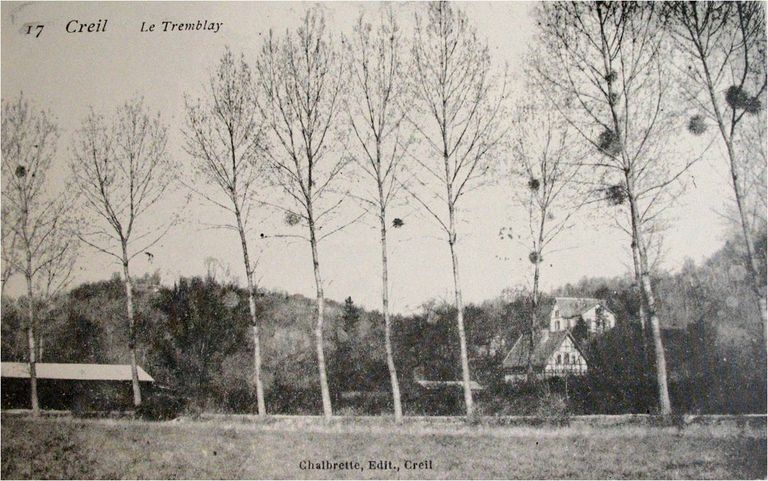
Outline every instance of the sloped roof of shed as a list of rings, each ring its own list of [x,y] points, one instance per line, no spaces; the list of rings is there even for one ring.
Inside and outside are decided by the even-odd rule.
[[[549,333],[545,340],[540,333],[534,336],[534,349],[532,359],[532,363],[534,367],[540,368],[545,366],[550,356],[557,350],[564,340],[569,335],[569,331],[558,331]],[[512,368],[527,367],[529,348],[528,335],[521,335],[503,361],[502,366],[505,368]]]
[[[36,378],[41,379],[74,380],[93,381],[130,381],[132,378],[130,365],[92,364],[62,363],[36,363]],[[12,362],[1,362],[0,367],[0,376],[8,378],[30,378],[28,363]],[[139,366],[137,365],[139,381],[154,382],[154,379]]]
[[[463,387],[463,381],[439,381],[421,380],[417,380],[416,383],[422,387],[426,389],[435,389],[441,387],[450,386],[454,386]],[[474,381],[470,381],[470,390],[482,390],[484,389],[478,382]]]

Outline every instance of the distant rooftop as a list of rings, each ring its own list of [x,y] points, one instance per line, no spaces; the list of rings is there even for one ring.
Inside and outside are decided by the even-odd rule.
[[[131,365],[97,364],[54,363],[36,363],[36,378],[41,379],[99,381],[132,381]],[[11,362],[1,362],[0,367],[0,375],[4,378],[30,378],[29,363]],[[155,382],[153,378],[137,365],[139,381]]]
[[[451,386],[456,386],[463,387],[463,381],[443,381],[421,380],[417,380],[416,383],[422,387],[426,389],[435,389],[440,387]],[[484,389],[478,382],[474,381],[470,381],[470,390],[482,390]]]
[[[597,305],[601,305],[605,307],[606,304],[604,300],[593,298],[560,297],[556,297],[555,300],[562,318],[571,318],[579,315]]]
[[[559,347],[563,341],[569,334],[568,330],[549,333],[543,336],[538,332],[534,337],[534,348],[532,358],[532,363],[533,367],[544,368],[549,358]],[[527,367],[529,348],[530,335],[521,335],[505,358],[502,364],[504,368],[514,368]]]

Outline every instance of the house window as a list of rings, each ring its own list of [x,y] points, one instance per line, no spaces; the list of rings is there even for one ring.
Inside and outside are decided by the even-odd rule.
[[[559,353],[556,358],[556,364],[559,365],[561,364],[561,356]]]
[[[569,356],[570,355],[566,354],[564,356],[564,364],[569,364]]]
[[[560,330],[560,323],[559,321],[555,321],[555,329],[553,330],[558,331]]]
[[[560,315],[559,309],[556,308],[554,312],[555,317],[559,317]]]

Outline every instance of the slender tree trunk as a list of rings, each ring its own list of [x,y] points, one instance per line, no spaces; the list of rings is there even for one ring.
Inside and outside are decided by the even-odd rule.
[[[136,355],[136,333],[133,300],[133,286],[129,271],[129,261],[127,253],[127,245],[123,241],[122,249],[124,282],[126,294],[126,306],[129,325],[129,343],[132,380],[133,398],[134,407],[139,407],[142,401],[140,385],[139,382]]]
[[[540,264],[540,252],[537,252],[537,257],[534,269],[534,275],[533,282],[531,314],[529,320],[528,332],[529,336],[529,344],[527,364],[527,382],[532,382],[534,378],[533,363],[533,353],[535,346],[534,338],[537,314],[539,302],[539,292]]]
[[[37,385],[36,360],[35,331],[35,322],[33,292],[32,279],[30,274],[31,270],[31,255],[27,255],[27,271],[26,276],[28,300],[28,316],[27,337],[29,353],[30,389],[30,397],[32,412],[35,417],[39,416],[40,412]]]
[[[760,284],[758,275],[759,267],[754,255],[755,250],[749,230],[749,226],[744,209],[742,195],[738,180],[737,164],[733,141],[733,126],[729,134],[726,128],[722,113],[717,102],[716,94],[710,72],[701,46],[697,43],[697,47],[704,72],[708,91],[719,130],[726,146],[729,164],[729,171],[733,190],[738,210],[745,250],[745,264],[750,277],[752,289],[756,297],[756,306],[763,324],[763,330],[768,329],[768,324],[766,308],[766,293]]]
[[[380,213],[381,235],[382,263],[382,305],[385,324],[385,346],[393,398],[394,413],[396,422],[402,421],[402,412],[401,399],[398,378],[393,356],[393,351],[391,339],[391,321],[389,311],[388,270],[387,236],[386,215],[381,184],[379,184],[380,201],[381,209]]]
[[[538,307],[539,305],[539,289],[540,267],[542,253],[544,240],[544,231],[547,208],[541,210],[541,217],[539,225],[539,232],[535,250],[536,256],[534,267],[534,275],[532,295],[532,307],[531,316],[529,320],[529,349],[527,363],[527,381],[530,383],[533,379],[533,353],[535,346],[534,338],[536,327]]]
[[[633,169],[633,161],[629,159],[626,148],[624,135],[621,129],[621,125],[614,101],[609,95],[608,101],[615,135],[620,146],[623,166],[627,198],[630,208],[633,260],[637,259],[640,275],[640,287],[644,303],[647,310],[647,318],[651,326],[654,345],[659,403],[661,415],[667,415],[671,413],[671,404],[669,399],[665,356],[658,317],[656,313],[656,307],[648,270],[647,256],[644,249],[641,228],[641,220],[637,209],[633,177],[635,173]],[[613,92],[610,74],[613,71],[606,38],[603,32],[602,39],[602,49],[605,72],[605,77],[608,83],[608,91]],[[598,16],[601,11],[598,7]]]
[[[474,415],[470,376],[464,320],[463,305],[459,272],[458,258],[455,249],[456,248],[457,236],[455,228],[455,216],[454,207],[452,203],[449,204],[449,219],[450,225],[449,242],[452,264],[455,300],[457,312],[457,325],[459,336],[463,386],[467,417],[471,419]]]
[[[636,281],[639,297],[639,306],[640,328],[642,352],[641,360],[642,364],[642,370],[641,377],[646,381],[650,381],[650,374],[652,367],[651,360],[649,355],[650,351],[649,342],[649,326],[648,315],[643,294],[639,250],[635,247],[633,241],[632,252],[633,260],[635,268],[635,283]],[[654,353],[656,348],[654,346]]]
[[[246,271],[249,311],[251,322],[253,336],[254,354],[254,377],[256,388],[258,416],[266,416],[266,409],[263,386],[261,376],[261,359],[259,329],[258,325],[253,278],[253,272],[249,257],[245,232],[243,226],[240,212],[235,202],[235,211],[238,229],[240,237],[244,262]]]
[[[656,373],[660,413],[665,416],[671,414],[671,403],[669,398],[665,356],[661,334],[659,319],[656,313],[656,302],[653,292],[647,265],[647,258],[643,247],[640,229],[640,222],[633,193],[629,192],[628,196],[630,205],[632,230],[632,243],[633,257],[638,256],[640,271],[640,287],[644,303],[647,309],[647,315],[650,325],[654,346],[656,365]]]
[[[642,293],[640,296],[639,315],[641,327],[642,349],[644,367],[648,367],[649,363],[648,356],[647,314],[645,308]],[[635,282],[637,283],[638,291],[642,292],[641,282],[642,284],[639,253],[639,249],[636,249],[633,244],[632,253],[633,261],[635,272]]]
[[[757,260],[754,254],[755,250],[753,244],[748,221],[746,217],[741,190],[738,181],[737,167],[735,163],[735,153],[733,147],[733,143],[730,139],[726,141],[729,158],[731,180],[740,220],[745,252],[745,262],[750,278],[750,283],[756,299],[758,311],[763,324],[763,330],[768,327],[766,316],[766,303],[765,292],[761,286],[758,274]]]
[[[310,232],[310,242],[312,254],[314,274],[316,285],[317,321],[315,331],[321,392],[324,417],[329,420],[333,415],[329,389],[328,385],[326,365],[323,343],[324,307],[324,295],[320,270],[314,221],[310,212],[308,223]]]

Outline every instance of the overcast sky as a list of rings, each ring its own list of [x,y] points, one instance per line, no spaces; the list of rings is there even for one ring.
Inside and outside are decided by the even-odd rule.
[[[62,133],[58,151],[54,190],[62,187],[70,154],[71,136],[91,106],[102,113],[138,94],[152,110],[160,111],[170,130],[169,152],[185,165],[190,161],[182,149],[183,93],[196,96],[227,45],[252,61],[270,27],[278,32],[295,27],[309,4],[298,3],[18,3],[2,2],[2,98],[9,99],[23,91],[25,97],[54,114]],[[459,253],[465,301],[481,301],[498,295],[505,288],[527,285],[531,267],[526,246],[498,239],[499,228],[511,225],[525,232],[525,215],[513,208],[502,188],[492,188],[468,196],[461,214]],[[391,306],[397,312],[411,312],[429,298],[451,299],[450,257],[443,235],[426,219],[406,209],[391,215],[405,217],[405,227],[391,231]],[[698,262],[722,245],[724,226],[718,213],[729,198],[721,159],[716,150],[690,172],[696,183],[671,212],[672,227],[666,234],[665,268],[676,270],[687,256]],[[201,225],[227,213],[192,204],[183,223],[153,249],[154,260],[137,256],[132,269],[136,275],[159,271],[165,284],[181,276],[205,274],[205,258],[216,257],[243,285],[245,276],[237,233],[206,230]],[[369,309],[380,306],[380,256],[377,222],[369,219],[323,241],[319,250],[328,298],[341,300],[348,296]],[[547,289],[588,276],[612,276],[626,273],[630,264],[627,235],[594,220],[582,219],[556,246],[561,250],[546,257],[542,285]],[[521,63],[535,25],[531,3],[484,3],[460,4],[489,45],[496,65],[507,63],[516,89],[520,83]],[[309,246],[301,241],[260,240],[259,233],[274,223],[275,214],[261,211],[251,220],[253,227],[249,235],[254,250],[261,250],[257,276],[264,287],[313,296],[314,287]],[[375,13],[381,4],[337,2],[323,4],[331,30],[348,33],[360,11]],[[74,282],[109,278],[120,267],[110,258],[84,247]],[[176,22],[224,22],[219,32],[139,33],[142,21],[159,23],[165,20]],[[71,20],[87,23],[107,19],[106,33],[65,33],[65,25]],[[393,6],[408,31],[415,10],[427,8],[424,4],[399,3]],[[45,24],[40,38],[25,34],[29,22]],[[180,207],[180,194],[163,206],[170,210]],[[18,292],[18,279],[9,292]]]

